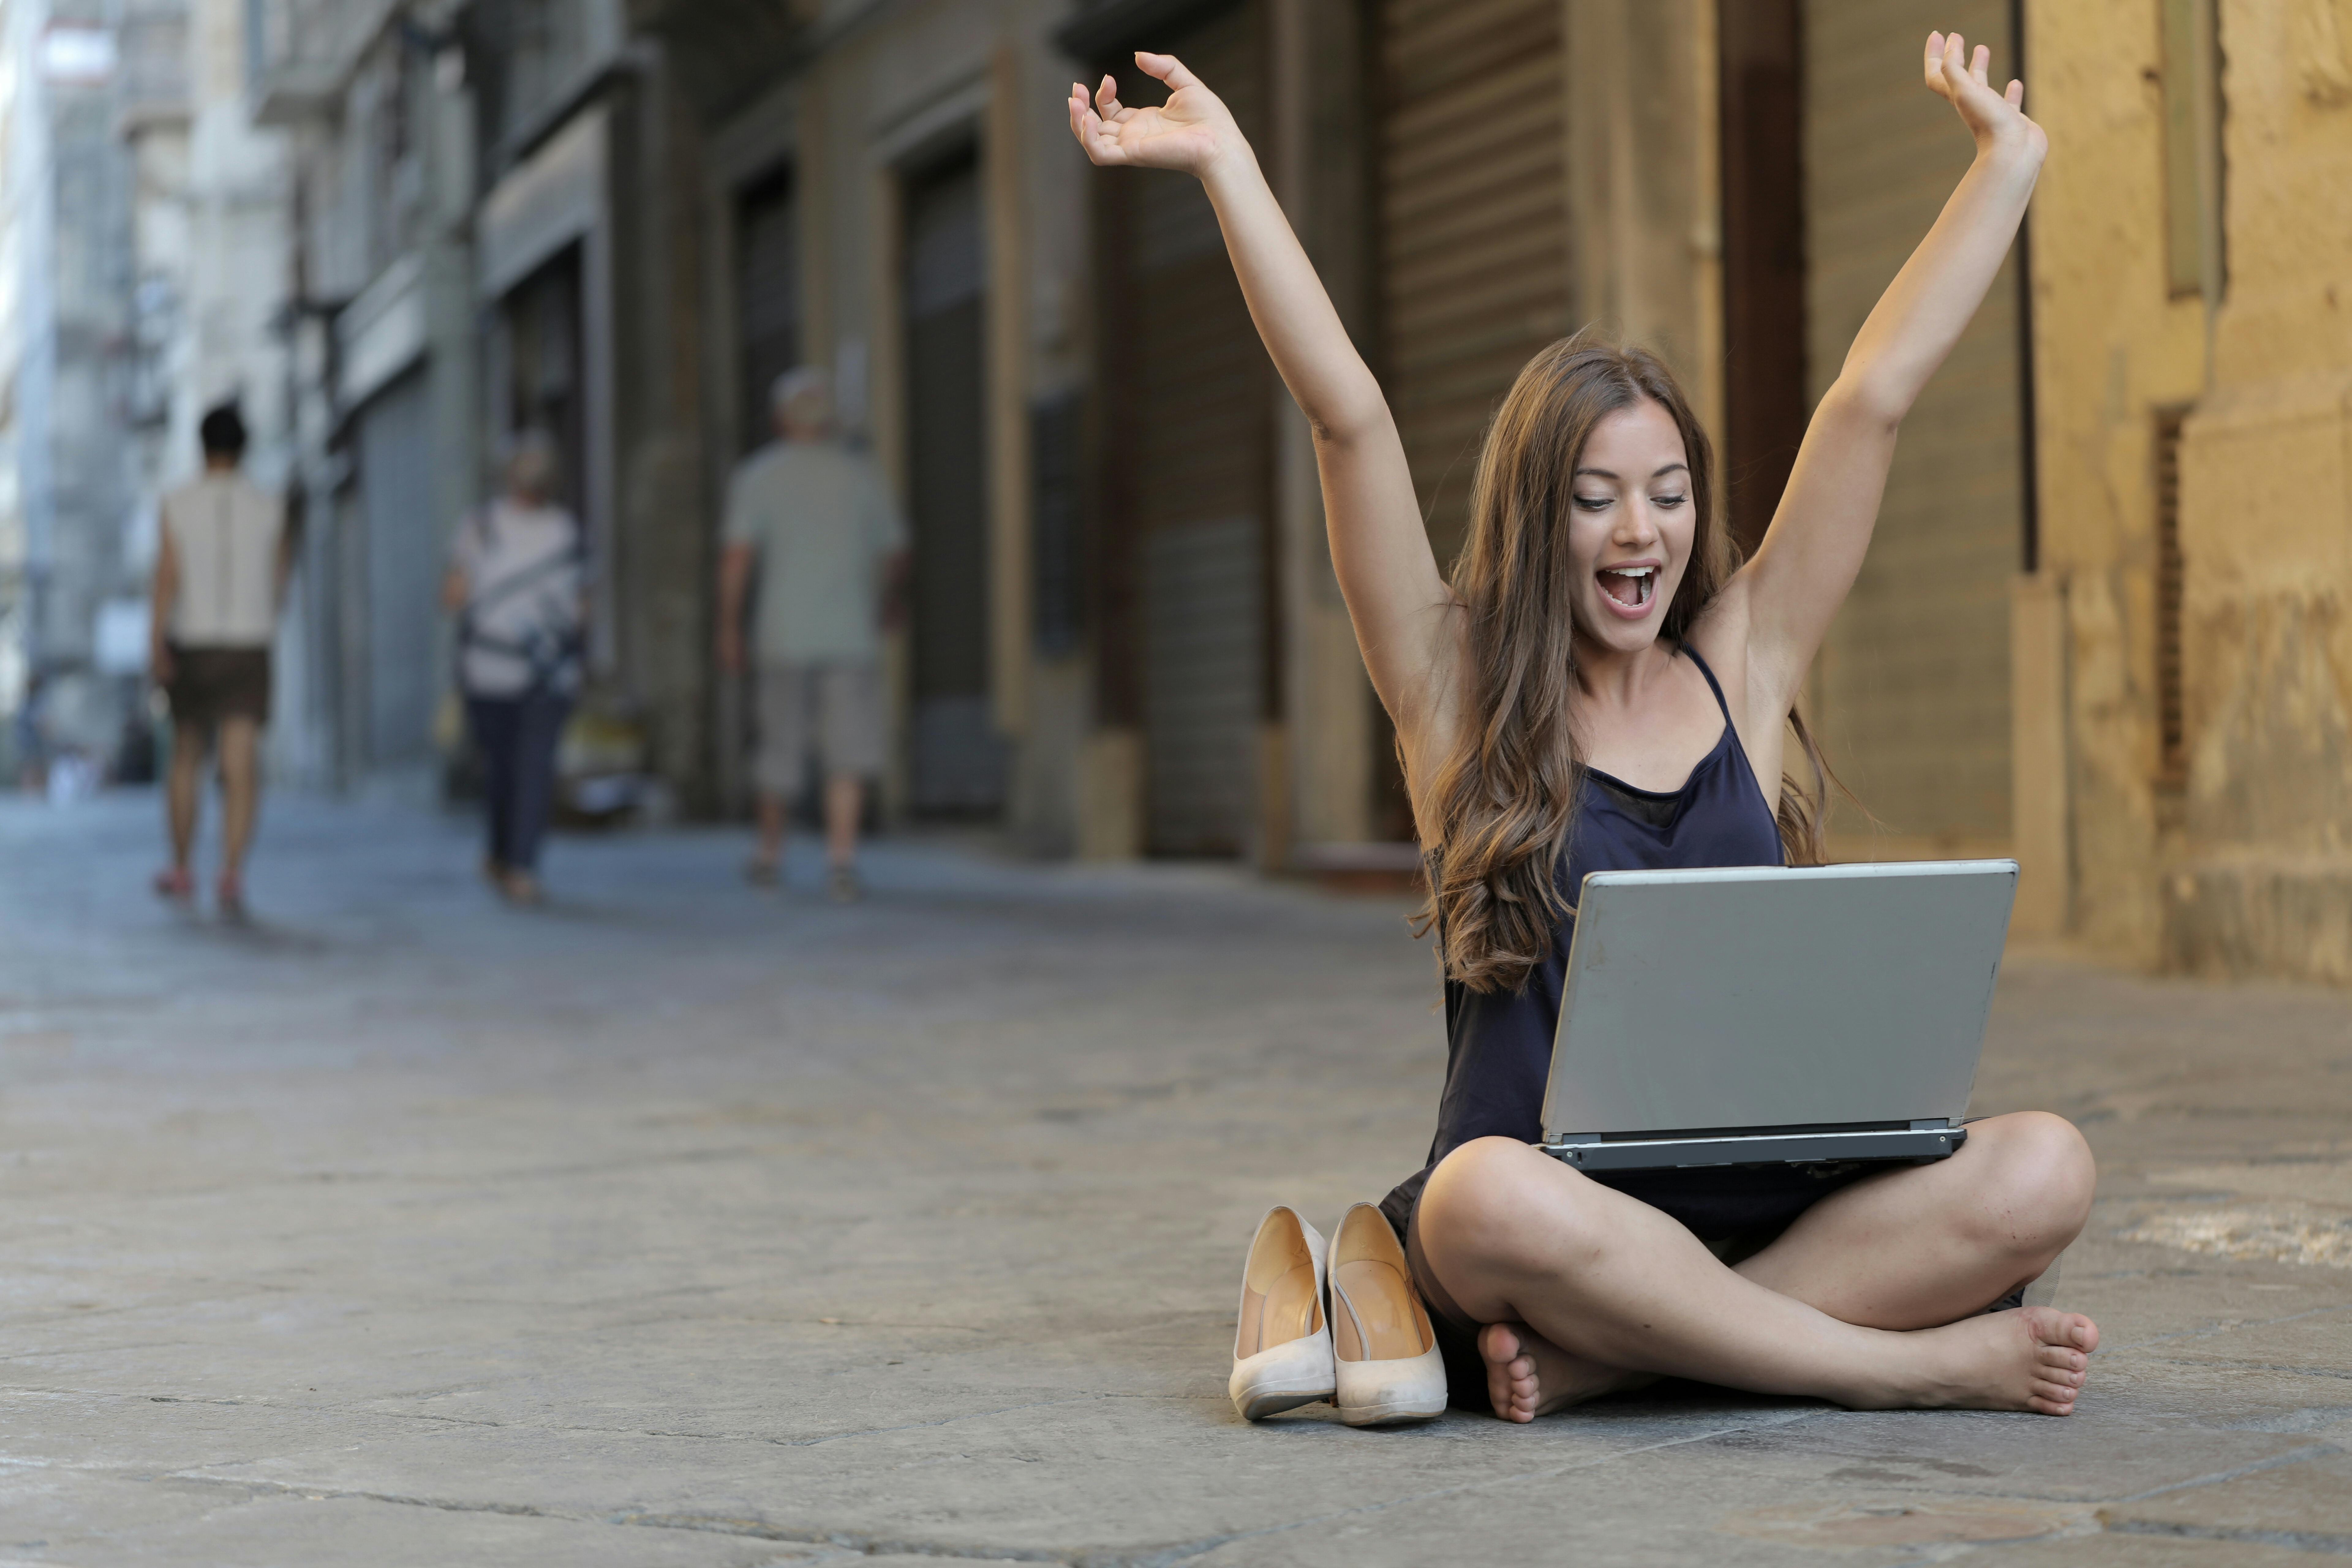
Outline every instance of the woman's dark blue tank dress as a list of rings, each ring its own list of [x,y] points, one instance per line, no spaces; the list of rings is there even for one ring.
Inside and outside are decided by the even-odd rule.
[[[1704,675],[1724,715],[1723,734],[1678,790],[1666,794],[1636,789],[1598,770],[1587,770],[1558,877],[1571,903],[1586,875],[1596,870],[1780,865],[1785,861],[1774,809],[1753,773],[1714,674],[1695,649],[1680,647]],[[1437,1128],[1425,1167],[1394,1188],[1381,1206],[1403,1237],[1429,1172],[1458,1145],[1489,1135],[1537,1142],[1573,921],[1563,917],[1550,952],[1517,993],[1478,993],[1449,979],[1444,988],[1449,1058]],[[1832,1186],[1826,1173],[1790,1167],[1620,1173],[1595,1177],[1669,1212],[1708,1241],[1782,1226]]]

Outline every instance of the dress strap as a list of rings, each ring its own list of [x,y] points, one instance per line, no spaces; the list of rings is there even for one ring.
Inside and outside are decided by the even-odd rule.
[[[1727,726],[1736,731],[1725,696],[1717,679],[1706,662],[1691,644],[1685,640],[1678,645],[1678,651],[1691,658],[1701,672],[1713,693]]]

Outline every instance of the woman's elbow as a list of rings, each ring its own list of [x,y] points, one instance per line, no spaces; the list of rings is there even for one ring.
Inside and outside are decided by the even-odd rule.
[[[1866,426],[1894,435],[1916,402],[1916,389],[1910,386],[1906,379],[1894,374],[1865,371],[1857,374],[1851,371],[1841,375],[1822,398],[1816,416],[1856,426]]]
[[[1307,410],[1308,422],[1315,443],[1320,448],[1344,450],[1360,445],[1375,433],[1389,415],[1384,404],[1376,400],[1365,405],[1346,404]]]

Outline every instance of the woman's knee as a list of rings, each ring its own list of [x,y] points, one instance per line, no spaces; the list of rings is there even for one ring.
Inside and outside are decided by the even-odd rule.
[[[2095,1187],[2095,1163],[2085,1140],[2071,1122],[2052,1113],[2034,1111],[2000,1117],[1970,1129],[1971,1140],[1986,1136],[1987,1149],[1983,1213],[1991,1240],[2023,1252],[2057,1252],[2074,1237],[2087,1219]]]
[[[1574,1226],[1577,1206],[1569,1189],[1586,1180],[1529,1145],[1507,1137],[1478,1138],[1451,1152],[1431,1174],[1417,1206],[1415,1225],[1426,1254],[1457,1265],[1506,1266],[1528,1248],[1540,1231],[1556,1246],[1559,1229]]]

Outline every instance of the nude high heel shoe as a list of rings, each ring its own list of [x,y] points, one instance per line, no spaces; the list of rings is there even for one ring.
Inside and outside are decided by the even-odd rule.
[[[1426,1420],[1444,1413],[1449,1390],[1444,1363],[1424,1308],[1412,1284],[1406,1259],[1386,1216],[1374,1205],[1360,1203],[1347,1210],[1335,1232],[1329,1253],[1329,1282],[1336,1356],[1336,1404],[1342,1422],[1354,1426]]]
[[[1326,1245],[1323,1237],[1286,1205],[1276,1205],[1261,1222],[1245,1266],[1229,1393],[1239,1414],[1251,1422],[1316,1401],[1332,1398],[1336,1387],[1331,1332],[1322,1307]]]

